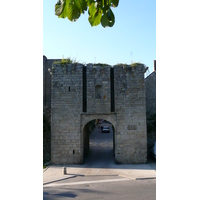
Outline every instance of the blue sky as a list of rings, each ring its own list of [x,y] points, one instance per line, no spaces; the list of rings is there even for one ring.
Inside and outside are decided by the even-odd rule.
[[[75,59],[82,63],[106,63],[112,65],[119,63],[125,63],[129,64],[132,62],[140,62],[149,67],[149,72],[153,72],[153,62],[156,58],[156,0],[120,0],[117,8],[112,8],[115,18],[115,25],[111,28],[104,28],[100,25],[95,27],[91,27],[88,21],[88,13],[83,14],[76,22],[72,22],[67,19],[58,18],[54,13],[54,7],[57,1],[55,0],[43,0],[43,54],[48,58],[57,58],[55,59],[68,58]]]

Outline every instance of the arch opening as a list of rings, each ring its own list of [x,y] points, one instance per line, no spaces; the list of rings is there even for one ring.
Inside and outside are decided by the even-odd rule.
[[[90,165],[94,165],[100,167],[105,167],[109,165],[110,164],[114,164],[115,162],[115,129],[112,123],[104,119],[94,119],[85,124],[83,128],[83,163]]]

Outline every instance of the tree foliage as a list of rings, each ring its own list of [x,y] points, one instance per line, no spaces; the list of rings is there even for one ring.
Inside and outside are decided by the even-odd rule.
[[[105,28],[106,27],[111,27],[114,25],[115,21],[115,17],[112,11],[111,7],[115,8],[116,7],[118,6],[119,2],[119,0],[58,0],[58,1],[55,6],[55,15],[56,15],[60,18],[66,18],[66,17],[71,21],[75,21],[79,18],[81,14],[84,14],[88,9],[88,13],[89,15],[88,20],[91,26],[96,26],[100,24]]]

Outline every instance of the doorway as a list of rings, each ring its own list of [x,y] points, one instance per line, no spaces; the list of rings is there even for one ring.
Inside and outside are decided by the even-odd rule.
[[[88,122],[85,126],[83,130],[83,146],[84,164],[88,165],[89,166],[105,168],[115,163],[114,154],[115,141],[114,138],[115,138],[114,133],[114,126],[108,121],[104,119],[96,119]]]

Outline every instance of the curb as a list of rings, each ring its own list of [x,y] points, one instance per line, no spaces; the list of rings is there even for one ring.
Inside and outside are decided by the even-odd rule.
[[[71,178],[76,177],[76,175],[66,175],[69,177],[64,178],[56,179],[46,182],[43,183],[43,185],[51,184],[52,183],[65,180]]]
[[[156,179],[156,177],[148,177],[144,178],[137,178],[134,180],[147,180]]]

